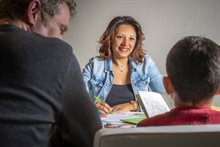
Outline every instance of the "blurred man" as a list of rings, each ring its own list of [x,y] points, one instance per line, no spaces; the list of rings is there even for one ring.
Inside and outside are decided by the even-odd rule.
[[[75,11],[76,3],[72,0],[0,0],[0,95],[0,147],[37,147],[60,146],[76,146],[91,147],[93,144],[93,138],[96,131],[101,128],[101,123],[97,111],[85,89],[83,82],[79,65],[76,58],[72,53],[72,48],[62,40],[64,33],[67,30],[69,22]]]

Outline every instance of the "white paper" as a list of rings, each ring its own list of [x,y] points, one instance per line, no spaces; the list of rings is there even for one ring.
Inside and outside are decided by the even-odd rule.
[[[143,112],[124,112],[126,113],[111,114],[109,114],[105,117],[101,117],[102,122],[103,121],[110,122],[121,122],[122,119],[138,118],[139,118],[141,114],[142,116],[143,114]]]

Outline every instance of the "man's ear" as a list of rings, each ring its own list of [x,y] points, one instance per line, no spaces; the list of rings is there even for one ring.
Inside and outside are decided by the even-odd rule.
[[[39,16],[39,12],[40,10],[41,4],[40,0],[32,0],[29,4],[26,11],[26,22],[31,25],[32,25],[36,24]]]
[[[219,88],[216,92],[216,95],[220,95],[220,90]]]
[[[167,94],[169,94],[169,95],[173,93],[173,86],[169,78],[170,77],[165,76],[163,79],[163,83],[166,90]]]

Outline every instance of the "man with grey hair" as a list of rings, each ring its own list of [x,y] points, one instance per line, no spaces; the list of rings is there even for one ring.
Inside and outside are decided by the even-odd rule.
[[[102,127],[97,111],[90,98],[86,90],[83,82],[80,68],[77,60],[72,52],[72,47],[62,40],[64,34],[68,27],[69,22],[75,11],[76,4],[74,0],[0,0],[0,95],[0,147],[31,147],[66,146],[89,147],[93,146],[93,140],[95,132]]]

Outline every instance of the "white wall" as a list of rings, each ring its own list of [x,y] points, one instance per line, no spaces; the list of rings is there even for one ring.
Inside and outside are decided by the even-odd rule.
[[[129,15],[135,18],[142,26],[146,38],[144,42],[144,47],[152,57],[163,74],[166,74],[165,65],[166,55],[175,42],[187,35],[198,35],[205,36],[213,40],[220,45],[220,0],[76,0],[77,4],[77,13],[72,22],[68,32],[65,37],[65,40],[73,46],[75,55],[76,54],[82,69],[91,57],[98,55],[97,41],[106,28],[111,19],[119,15]],[[220,104],[220,97],[216,101]]]

